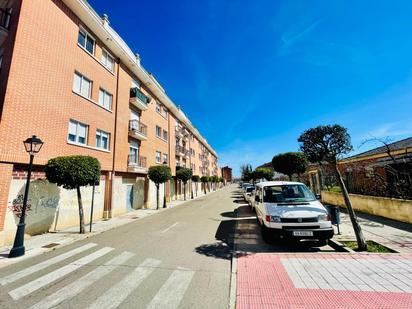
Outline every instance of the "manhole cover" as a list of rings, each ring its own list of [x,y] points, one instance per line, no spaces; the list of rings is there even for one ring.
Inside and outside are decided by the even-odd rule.
[[[48,244],[44,246],[41,247],[43,248],[50,248],[60,245],[59,243],[52,243]]]

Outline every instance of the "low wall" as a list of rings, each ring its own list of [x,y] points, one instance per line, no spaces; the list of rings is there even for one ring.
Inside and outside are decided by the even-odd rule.
[[[362,195],[354,194],[350,194],[350,198],[354,209],[366,213],[387,218],[412,224],[412,200],[406,200]],[[343,195],[340,193],[325,191],[321,191],[322,203],[335,205],[346,208],[344,202]]]

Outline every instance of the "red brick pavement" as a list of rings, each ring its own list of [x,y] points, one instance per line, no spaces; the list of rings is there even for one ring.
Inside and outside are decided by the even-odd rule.
[[[394,308],[398,309],[405,308],[412,308],[412,293],[400,292],[380,292],[319,289],[296,288],[284,267],[280,259],[306,258],[327,259],[412,259],[412,255],[376,254],[255,254],[253,255],[246,255],[238,257],[237,270],[237,289],[236,308],[329,308]]]

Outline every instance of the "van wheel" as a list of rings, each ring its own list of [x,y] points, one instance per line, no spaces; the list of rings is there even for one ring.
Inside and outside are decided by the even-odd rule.
[[[261,232],[263,240],[267,243],[270,243],[270,237],[268,229],[263,223],[261,226]]]
[[[318,240],[316,244],[318,247],[322,247],[327,245],[328,243],[328,239],[321,239],[323,240]]]

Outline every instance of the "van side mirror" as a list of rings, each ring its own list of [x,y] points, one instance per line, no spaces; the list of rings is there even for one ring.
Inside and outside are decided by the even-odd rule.
[[[315,195],[317,200],[321,200],[321,195],[319,194],[317,194]]]
[[[260,196],[258,195],[255,196],[255,201],[259,203],[260,201]]]

